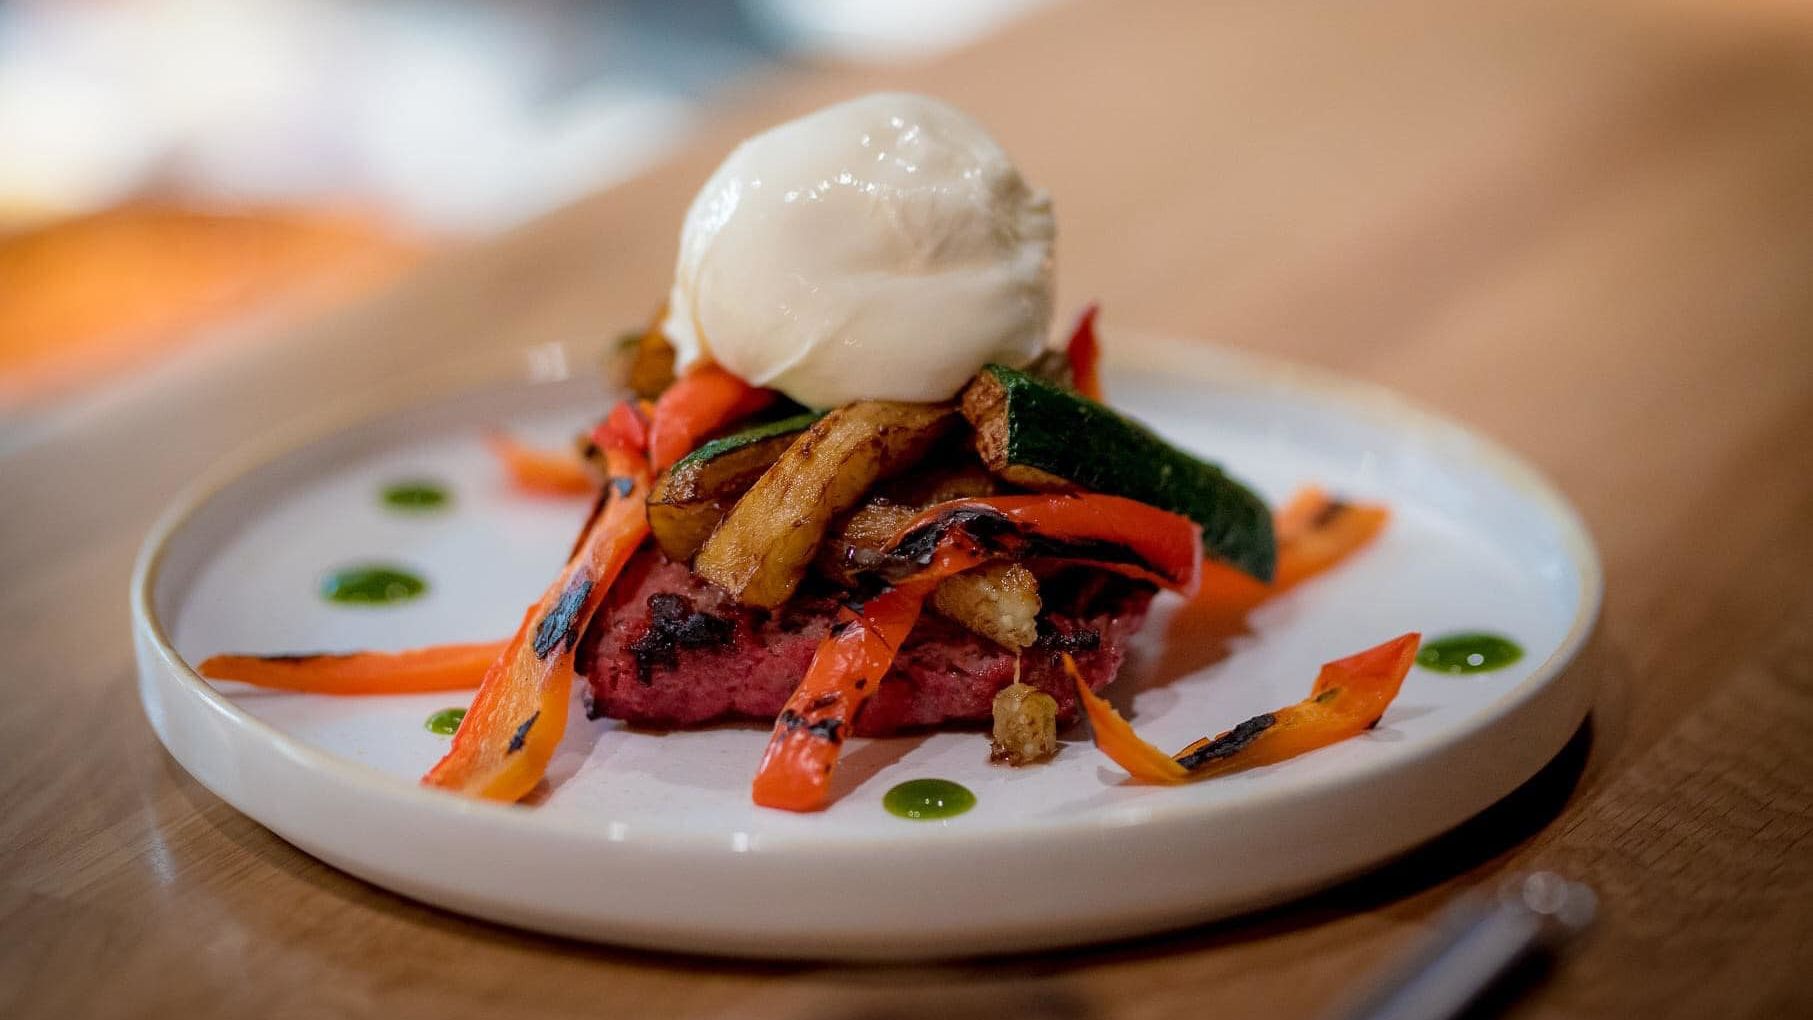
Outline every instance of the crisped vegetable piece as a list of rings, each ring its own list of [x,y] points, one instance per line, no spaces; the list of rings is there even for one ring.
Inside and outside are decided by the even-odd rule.
[[[210,679],[232,680],[266,688],[334,695],[393,694],[472,689],[478,685],[487,668],[505,648],[506,642],[495,642],[433,646],[397,652],[367,652],[267,656],[215,655],[199,664],[197,672]]]
[[[486,673],[448,753],[423,779],[423,784],[481,798],[513,802],[531,791],[541,780],[566,727],[577,641],[626,563],[647,536],[645,501],[651,478],[642,446],[645,440],[640,419],[627,403],[614,410],[604,432],[606,454],[614,483],[606,486],[601,509],[587,525],[578,546],[561,574],[524,616],[522,625]]]
[[[1164,441],[1151,431],[1096,402],[1028,374],[1000,365],[989,365],[979,373],[962,395],[963,414],[976,430],[976,450],[989,469],[1013,484],[1046,491],[1077,489],[1122,496],[1188,516],[1202,526],[1205,551],[1260,580],[1270,580],[1276,561],[1271,514],[1258,496],[1214,466]]]
[[[1136,778],[1149,782],[1173,784],[1281,761],[1358,734],[1375,725],[1398,692],[1416,656],[1420,634],[1409,633],[1370,649],[1323,665],[1307,699],[1295,704],[1248,720],[1212,738],[1204,738],[1169,756],[1137,736],[1122,717],[1084,683],[1068,653],[1064,656],[1065,668],[1075,682],[1098,748]]]
[[[1018,650],[1031,646],[1037,637],[1037,617],[1041,604],[1037,579],[1026,567],[1016,563],[1002,563],[987,566],[947,579],[933,592],[932,605],[937,612],[1010,649]]]
[[[809,413],[758,426],[705,443],[673,465],[657,480],[648,502],[649,520],[656,542],[669,559],[685,562],[692,558],[742,494],[760,477],[819,415]]]
[[[1016,681],[999,692],[994,699],[990,761],[1018,767],[1047,760],[1057,752],[1056,724],[1058,705],[1052,696],[1030,685]]]
[[[793,594],[818,548],[832,519],[857,503],[872,484],[917,462],[958,421],[954,407],[939,405],[871,401],[851,404],[831,412],[804,432],[749,489],[699,551],[694,563],[695,572],[749,605],[774,609]]]

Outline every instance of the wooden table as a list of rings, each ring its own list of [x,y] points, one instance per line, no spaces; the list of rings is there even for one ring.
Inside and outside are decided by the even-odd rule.
[[[0,1016],[605,1016],[902,1017],[936,1008],[949,1017],[1111,1017],[1313,1015],[1420,933],[1454,894],[1510,869],[1550,867],[1592,882],[1604,896],[1603,923],[1583,950],[1529,1004],[1531,1015],[1785,1016],[1813,1011],[1813,322],[1813,20],[1788,0],[1576,4],[1398,0],[1365,5],[1222,2],[1063,5],[941,62],[885,75],[819,70],[753,86],[710,137],[674,164],[483,248],[446,259],[377,304],[169,369],[0,464]],[[126,609],[128,564],[153,514],[187,478],[248,437],[328,403],[384,390],[406,400],[473,380],[525,345],[610,331],[641,319],[665,290],[678,218],[692,190],[737,135],[823,101],[886,84],[954,98],[990,123],[1061,210],[1062,305],[1102,298],[1108,325],[1163,330],[1299,358],[1388,384],[1500,438],[1550,472],[1591,522],[1609,571],[1600,633],[1580,663],[1602,692],[1589,725],[1555,764],[1501,805],[1407,859],[1307,902],[1248,919],[1107,949],[930,968],[865,968],[718,962],[592,947],[517,933],[417,906],[317,864],[212,797],[162,753],[136,705]]]

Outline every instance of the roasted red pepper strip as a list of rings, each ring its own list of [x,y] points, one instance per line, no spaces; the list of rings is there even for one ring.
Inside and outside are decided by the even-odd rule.
[[[952,500],[929,507],[909,523],[890,547],[891,556],[908,564],[926,565],[944,535],[954,530],[971,532],[985,551],[1016,559],[1032,557],[1076,560],[1146,580],[1188,594],[1193,593],[1204,564],[1199,526],[1187,518],[1123,497],[1088,493],[1011,495]]]
[[[1084,396],[1099,401],[1105,399],[1099,373],[1099,343],[1095,328],[1095,323],[1100,304],[1092,303],[1082,313],[1067,344],[1065,353],[1071,372],[1074,388]]]
[[[1170,757],[1138,736],[1113,707],[1088,688],[1068,655],[1064,655],[1065,667],[1077,686],[1097,747],[1138,780],[1173,784],[1281,761],[1359,734],[1375,724],[1395,697],[1416,656],[1421,636],[1411,632],[1360,653],[1323,665],[1308,698],[1298,703],[1248,720],[1213,738],[1203,738]]]
[[[753,387],[718,366],[707,363],[693,368],[666,389],[655,402],[650,429],[649,453],[652,469],[658,472],[670,466],[698,446],[710,433],[762,409],[775,399],[775,391]]]
[[[525,616],[521,627],[487,671],[448,754],[423,778],[424,784],[487,799],[515,802],[538,785],[565,729],[574,672],[576,643],[627,561],[648,535],[645,501],[652,478],[643,450],[606,429],[605,453],[610,474],[601,511],[588,524],[579,545],[560,576]]]
[[[217,655],[203,661],[196,670],[205,677],[238,681],[266,688],[334,695],[393,694],[469,689],[476,688],[489,665],[503,652],[507,642],[494,642],[432,646],[397,652],[365,652],[275,656]]]
[[[649,419],[654,405],[647,401],[632,401],[627,399],[618,403],[595,428],[591,437],[594,444],[603,451],[613,447],[646,451],[650,444],[650,426]]]
[[[1185,590],[1194,583],[1202,552],[1198,526],[1188,519],[1118,497],[1042,494],[958,500],[934,506],[909,523],[890,547],[894,587],[858,608],[842,608],[831,636],[822,642],[805,676],[781,712],[753,785],[753,799],[758,805],[797,811],[817,810],[824,807],[843,738],[861,706],[873,694],[917,620],[924,600],[943,578],[991,560],[1028,554],[1082,560]]]
[[[588,471],[583,460],[574,453],[544,450],[529,446],[501,431],[486,435],[486,444],[516,486],[527,491],[550,495],[582,495],[595,493],[599,486],[598,479]]]

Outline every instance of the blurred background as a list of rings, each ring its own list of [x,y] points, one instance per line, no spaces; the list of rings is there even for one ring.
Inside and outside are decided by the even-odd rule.
[[[1042,5],[1045,0],[736,0],[580,2],[576,0],[17,0],[0,3],[0,452],[48,433],[59,419],[146,371],[212,345],[242,342],[386,286],[428,257],[492,236],[646,169],[687,140],[707,111],[784,66],[811,63],[884,65],[919,60],[965,44]]]

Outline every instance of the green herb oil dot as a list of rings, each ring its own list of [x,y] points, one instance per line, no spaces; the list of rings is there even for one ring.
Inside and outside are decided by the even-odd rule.
[[[446,487],[436,482],[424,480],[414,480],[387,485],[382,491],[381,498],[386,507],[400,512],[413,513],[433,512],[446,508],[451,501],[451,495]]]
[[[917,779],[894,786],[884,795],[883,804],[887,811],[899,817],[916,820],[934,820],[954,817],[971,809],[976,803],[975,795],[962,785],[944,779]]]
[[[1523,654],[1522,648],[1510,639],[1501,635],[1479,632],[1463,632],[1444,636],[1426,642],[1418,653],[1416,663],[1426,669],[1454,674],[1467,674],[1494,670],[1508,666],[1520,660]]]
[[[384,565],[361,565],[335,571],[322,580],[321,596],[335,603],[375,605],[404,601],[418,597],[427,590],[427,582],[417,575],[397,567]]]
[[[438,711],[429,716],[425,722],[425,728],[430,732],[438,735],[447,736],[453,735],[461,723],[467,712],[467,708],[455,707]]]

